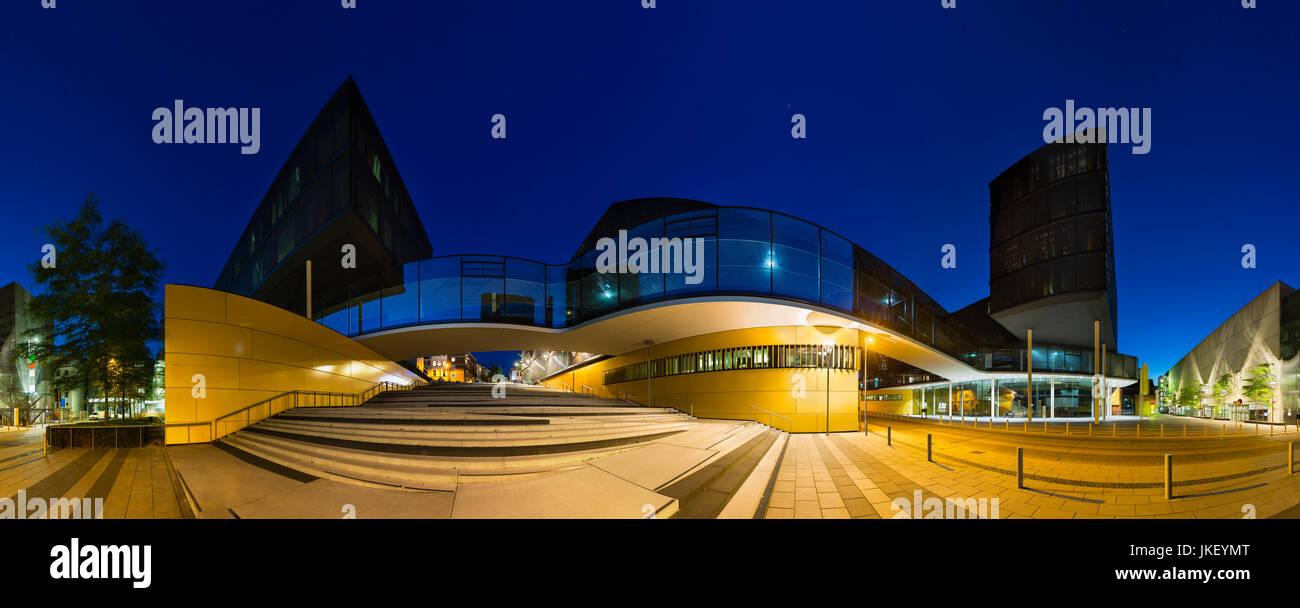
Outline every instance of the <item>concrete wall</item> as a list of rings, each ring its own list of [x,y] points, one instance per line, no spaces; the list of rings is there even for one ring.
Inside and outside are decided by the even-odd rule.
[[[413,382],[417,377],[404,368],[331,329],[283,309],[248,298],[211,289],[177,285],[165,285],[165,410],[167,423],[205,422],[285,392],[296,390],[359,394],[380,381]],[[197,399],[193,394],[195,374],[202,374],[206,380],[206,396]],[[168,443],[186,441],[185,429],[168,429]],[[206,441],[208,430],[198,427],[191,429],[190,441]]]
[[[1194,382],[1212,385],[1224,374],[1234,374],[1233,389],[1225,400],[1230,403],[1242,397],[1241,388],[1247,372],[1262,364],[1274,364],[1273,374],[1280,379],[1280,300],[1293,291],[1282,283],[1276,283],[1257,296],[1211,333],[1199,344],[1169,370],[1170,387],[1176,389]],[[1274,406],[1270,412],[1270,420],[1279,415],[1279,408]],[[1280,394],[1274,394],[1273,405],[1278,406]],[[1211,405],[1211,400],[1207,398],[1206,405]]]
[[[593,388],[597,396],[623,398],[646,404],[648,390],[650,405],[682,408],[701,418],[756,420],[782,429],[797,432],[826,431],[827,376],[825,368],[750,369],[704,372],[617,383],[606,386],[602,380],[605,371],[654,358],[725,348],[782,344],[820,345],[827,339],[841,345],[862,347],[862,338],[857,330],[828,327],[788,326],[727,331],[692,337],[625,353],[550,379],[543,384],[559,388],[569,385],[581,391],[583,384]],[[830,431],[859,430],[858,372],[854,370],[830,370]],[[753,410],[752,405],[789,418],[790,422]],[[794,390],[802,375],[803,392]]]

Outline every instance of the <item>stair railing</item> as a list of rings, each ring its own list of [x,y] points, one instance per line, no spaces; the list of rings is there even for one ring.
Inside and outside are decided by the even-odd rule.
[[[425,384],[423,381],[405,385],[384,380],[359,393],[343,393],[297,390],[285,392],[234,411],[216,418],[212,422],[212,441],[222,438],[249,426],[294,408],[303,407],[354,407],[362,405],[381,393],[392,391],[402,391],[411,390]]]
[[[750,405],[750,416],[756,422],[763,424],[759,419],[759,416],[766,415],[768,420],[765,426],[789,432],[792,427],[792,419],[758,407]],[[774,423],[776,417],[786,421],[786,428],[782,429]],[[756,417],[755,411],[761,412]]]

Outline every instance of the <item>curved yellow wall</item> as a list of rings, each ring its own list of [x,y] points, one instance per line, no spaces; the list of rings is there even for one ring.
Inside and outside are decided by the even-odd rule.
[[[649,393],[649,404],[655,406],[678,407],[702,418],[754,420],[792,432],[814,432],[827,430],[827,376],[825,368],[751,369],[707,372],[616,383],[607,386],[602,382],[605,371],[655,358],[723,348],[783,344],[821,344],[827,339],[841,345],[863,347],[858,330],[824,327],[794,326],[737,330],[692,337],[633,351],[552,378],[543,384],[582,392],[584,385],[592,388],[597,396],[623,398],[645,404]],[[854,370],[831,370],[830,375],[830,431],[859,431],[858,371]],[[788,418],[790,422],[753,410],[751,405]],[[803,381],[802,396],[795,389],[798,375]]]
[[[165,411],[167,424],[208,421],[285,392],[297,390],[357,394],[382,381],[413,382],[416,375],[351,339],[294,313],[262,302],[216,290],[171,284],[165,286],[164,340],[165,362]],[[168,443],[210,440],[209,429],[197,426],[190,428],[168,428]],[[206,378],[206,396],[197,399],[193,394],[196,373]]]

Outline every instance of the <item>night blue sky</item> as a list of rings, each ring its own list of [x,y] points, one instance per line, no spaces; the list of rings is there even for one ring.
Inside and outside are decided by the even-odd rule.
[[[40,256],[39,226],[70,217],[88,192],[98,193],[107,217],[126,217],[169,263],[165,281],[210,286],[266,188],[314,115],[347,76],[354,76],[376,118],[438,253],[499,253],[555,262],[566,260],[609,202],[645,196],[675,196],[781,210],[835,229],[886,260],[951,311],[988,295],[988,181],[1042,143],[1043,111],[1074,98],[1079,105],[1151,107],[1154,126],[1152,150],[1143,157],[1113,145],[1110,170],[1117,257],[1120,347],[1161,373],[1232,313],[1276,280],[1299,286],[1296,189],[1299,2],[1260,0],[1258,9],[1242,10],[1239,0],[962,0],[950,11],[935,0],[825,2],[661,0],[649,11],[638,0],[436,1],[359,0],[357,10],[342,10],[337,0],[186,2],[58,0],[58,9],[42,11],[39,0],[6,0],[0,8],[0,109],[6,138],[0,152],[0,282],[32,283],[24,267]],[[262,108],[262,153],[244,157],[235,146],[167,146],[151,142],[151,112],[179,98],[191,105]],[[940,247],[947,242],[958,246],[958,269],[940,269]],[[508,116],[508,140],[490,139],[490,116]],[[790,138],[790,116],[808,116],[808,140]],[[1259,247],[1258,269],[1240,268],[1243,243]]]

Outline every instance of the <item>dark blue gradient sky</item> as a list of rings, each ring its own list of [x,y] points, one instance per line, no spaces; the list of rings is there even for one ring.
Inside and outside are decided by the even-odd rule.
[[[941,10],[939,0],[825,2],[661,0],[649,11],[636,0],[359,2],[360,8],[345,12],[336,0],[172,2],[60,0],[57,10],[41,10],[39,0],[6,0],[0,7],[0,110],[6,138],[0,152],[0,280],[32,283],[24,267],[40,256],[39,226],[71,216],[88,191],[100,194],[106,216],[123,216],[144,233],[169,264],[166,281],[210,286],[267,186],[316,112],[348,74],[355,77],[382,130],[438,253],[496,253],[565,261],[609,202],[643,196],[676,196],[781,210],[835,229],[888,261],[951,311],[988,294],[988,181],[1042,143],[1043,110],[1074,98],[1081,105],[1152,107],[1154,134],[1150,155],[1136,156],[1113,146],[1111,171],[1118,277],[1120,351],[1139,356],[1158,375],[1255,294],[1279,280],[1300,286],[1297,195],[1300,2],[1261,0],[1259,9],[1243,10],[1238,0],[959,1],[956,10]],[[262,153],[242,157],[235,146],[153,145],[150,113],[179,97],[191,105],[262,107]],[[488,137],[493,113],[509,116],[508,141]],[[958,246],[958,269],[940,269],[940,247],[947,242]],[[791,140],[790,115],[808,116],[809,139]],[[1259,247],[1258,269],[1240,268],[1242,243]]]

